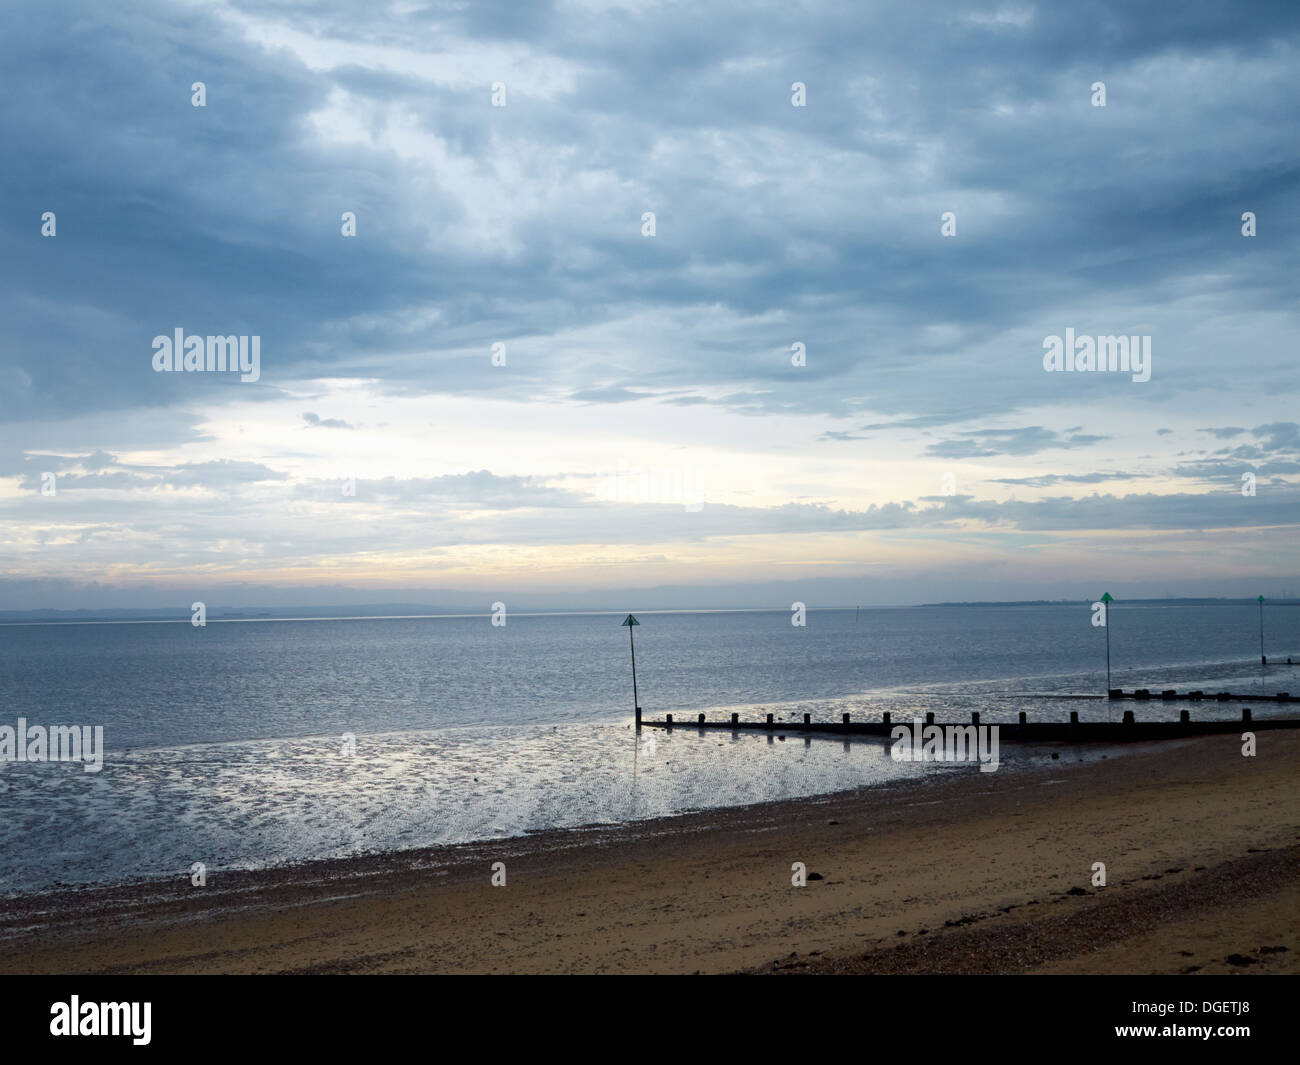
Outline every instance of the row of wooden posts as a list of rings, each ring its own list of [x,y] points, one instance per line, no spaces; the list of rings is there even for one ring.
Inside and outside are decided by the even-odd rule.
[[[799,728],[796,723],[776,722],[774,713],[767,713],[761,726],[748,722],[741,724],[738,711],[730,714],[730,726],[734,728]],[[891,711],[883,711],[880,722],[866,722],[866,724],[889,730],[894,725]],[[671,728],[676,724],[689,727],[689,722],[681,721],[675,722],[673,713],[665,714],[664,722],[648,722],[652,725]],[[1122,724],[1135,724],[1134,711],[1126,709],[1123,713]],[[719,727],[719,722],[708,722],[704,713],[700,713],[695,724]],[[1191,724],[1190,711],[1185,709],[1180,711],[1179,724]],[[1252,711],[1250,707],[1243,707],[1241,721],[1252,722]],[[925,725],[936,725],[935,712],[925,712]],[[1027,712],[1021,710],[1018,715],[1018,725],[1029,725]],[[1078,711],[1070,711],[1069,722],[1072,726],[1080,724]],[[981,724],[981,713],[973,710],[970,723],[977,726]],[[850,713],[846,712],[842,716],[842,726],[849,726],[853,724]],[[636,726],[639,730],[643,724],[640,707],[636,707]],[[813,726],[810,713],[803,713],[803,727]],[[1172,722],[1154,722],[1154,724],[1172,724]]]
[[[1176,700],[1255,701],[1284,702],[1300,701],[1300,697],[1293,697],[1286,691],[1270,696],[1250,696],[1219,692],[1207,696],[1201,689],[1183,693],[1168,688],[1159,693],[1161,701]],[[841,723],[813,723],[809,713],[803,714],[803,729],[888,733],[892,726],[891,712],[885,711],[880,722],[853,723],[850,713],[844,712]],[[1053,734],[1064,726],[1073,734],[1080,725],[1077,711],[1071,711],[1069,727],[1058,723],[1028,723],[1026,712],[1020,711],[1017,726],[1004,726],[1038,733],[1049,729]],[[641,730],[643,723],[636,678],[633,628],[641,623],[630,613],[621,624],[629,629],[636,730]],[[1109,626],[1107,622],[1107,655],[1108,699],[1150,700],[1153,694],[1147,689],[1136,689],[1131,693],[1109,687],[1110,672],[1109,653]],[[773,714],[768,712],[765,723],[740,723],[739,713],[732,712],[729,726],[734,729],[774,729],[778,727]],[[1143,731],[1175,725],[1184,728],[1192,725],[1189,710],[1181,710],[1179,722],[1148,722],[1143,725]],[[1131,732],[1123,726],[1136,726],[1133,710],[1126,710],[1121,723],[1121,732]],[[725,723],[708,723],[704,714],[699,713],[697,727],[727,728]],[[649,722],[653,726],[671,728],[674,724],[673,714],[667,714],[662,722]],[[1197,722],[1198,729],[1213,726],[1234,726],[1236,722]],[[1091,731],[1114,728],[1110,723],[1087,723],[1086,728]],[[1269,722],[1268,727],[1300,727],[1300,722]],[[1266,664],[1263,654],[1262,606],[1264,599],[1260,595],[1261,659]],[[1243,708],[1241,722],[1251,722],[1251,708]],[[979,726],[980,712],[971,712],[971,724]],[[1108,608],[1113,599],[1107,592],[1100,601]],[[934,725],[934,712],[927,712],[926,725]]]

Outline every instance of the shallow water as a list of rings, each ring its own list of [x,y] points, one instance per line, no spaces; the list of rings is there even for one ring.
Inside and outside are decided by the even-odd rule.
[[[103,725],[107,755],[100,773],[67,763],[0,763],[0,892],[140,876],[185,875],[198,860],[210,870],[490,838],[835,791],[939,772],[975,772],[976,766],[895,763],[880,740],[677,730],[632,732],[627,639],[617,617],[603,616],[510,618],[504,630],[481,618],[139,625],[7,626],[0,629],[0,674],[8,723]],[[810,612],[807,629],[792,629],[788,613],[642,615],[637,634],[638,682],[646,715],[775,716],[778,721],[876,717],[885,709],[904,722],[933,710],[938,721],[1009,721],[1023,708],[1034,718],[1107,720],[1122,710],[1104,699],[1073,698],[1105,690],[1103,638],[1082,606],[863,611]],[[1131,608],[1112,623],[1113,685],[1248,691],[1300,690],[1300,676],[1284,667],[1262,674],[1250,650],[1249,609],[1233,607]],[[1051,765],[1049,749],[1003,745],[1001,774]],[[1144,718],[1176,718],[1179,705],[1129,704]],[[1197,716],[1236,716],[1240,704],[1193,706]],[[1057,748],[1066,760],[1118,752]],[[1277,639],[1300,647],[1300,636],[1278,622]],[[1277,711],[1259,703],[1257,717]]]

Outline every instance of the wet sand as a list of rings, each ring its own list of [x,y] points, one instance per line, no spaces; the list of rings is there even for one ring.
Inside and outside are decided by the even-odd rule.
[[[1144,746],[1138,754],[1081,764],[1062,746],[1060,762],[1043,771],[981,774],[970,767],[944,769],[928,782],[689,815],[616,828],[553,832],[515,840],[308,864],[252,873],[214,873],[202,889],[180,875],[170,881],[65,891],[0,901],[0,971],[11,973],[725,972],[1270,973],[1300,972],[1300,732],[1260,732],[1257,757],[1244,758],[1236,735]],[[791,886],[791,863],[807,863],[808,885]],[[491,886],[491,863],[505,862],[507,885]],[[1091,885],[1094,862],[1106,863],[1107,886]]]

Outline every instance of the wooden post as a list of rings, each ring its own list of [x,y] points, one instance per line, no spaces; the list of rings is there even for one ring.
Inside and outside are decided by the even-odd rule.
[[[927,712],[926,717],[926,725],[933,725],[935,716],[933,712]]]
[[[734,729],[738,724],[738,713],[733,712],[731,716],[731,723]]]
[[[1079,721],[1078,711],[1070,711],[1070,724],[1077,725]]]
[[[1027,713],[1023,711],[1019,711],[1019,724],[1023,725],[1027,724]]]
[[[805,713],[803,716],[805,725],[809,725],[811,722],[811,717],[810,713]]]
[[[883,723],[886,728],[891,726],[891,711],[883,711]]]
[[[846,712],[843,716],[842,720],[844,725],[850,725],[850,714]]]

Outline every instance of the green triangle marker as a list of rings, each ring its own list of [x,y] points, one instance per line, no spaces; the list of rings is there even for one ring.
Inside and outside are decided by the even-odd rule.
[[[1257,600],[1258,602],[1262,603],[1266,600],[1264,596],[1260,595]]]
[[[1112,596],[1108,593],[1104,593],[1100,601],[1104,603],[1109,603],[1113,601]]]
[[[626,619],[622,622],[622,626],[634,626],[640,624],[638,620],[633,615],[629,614]]]

